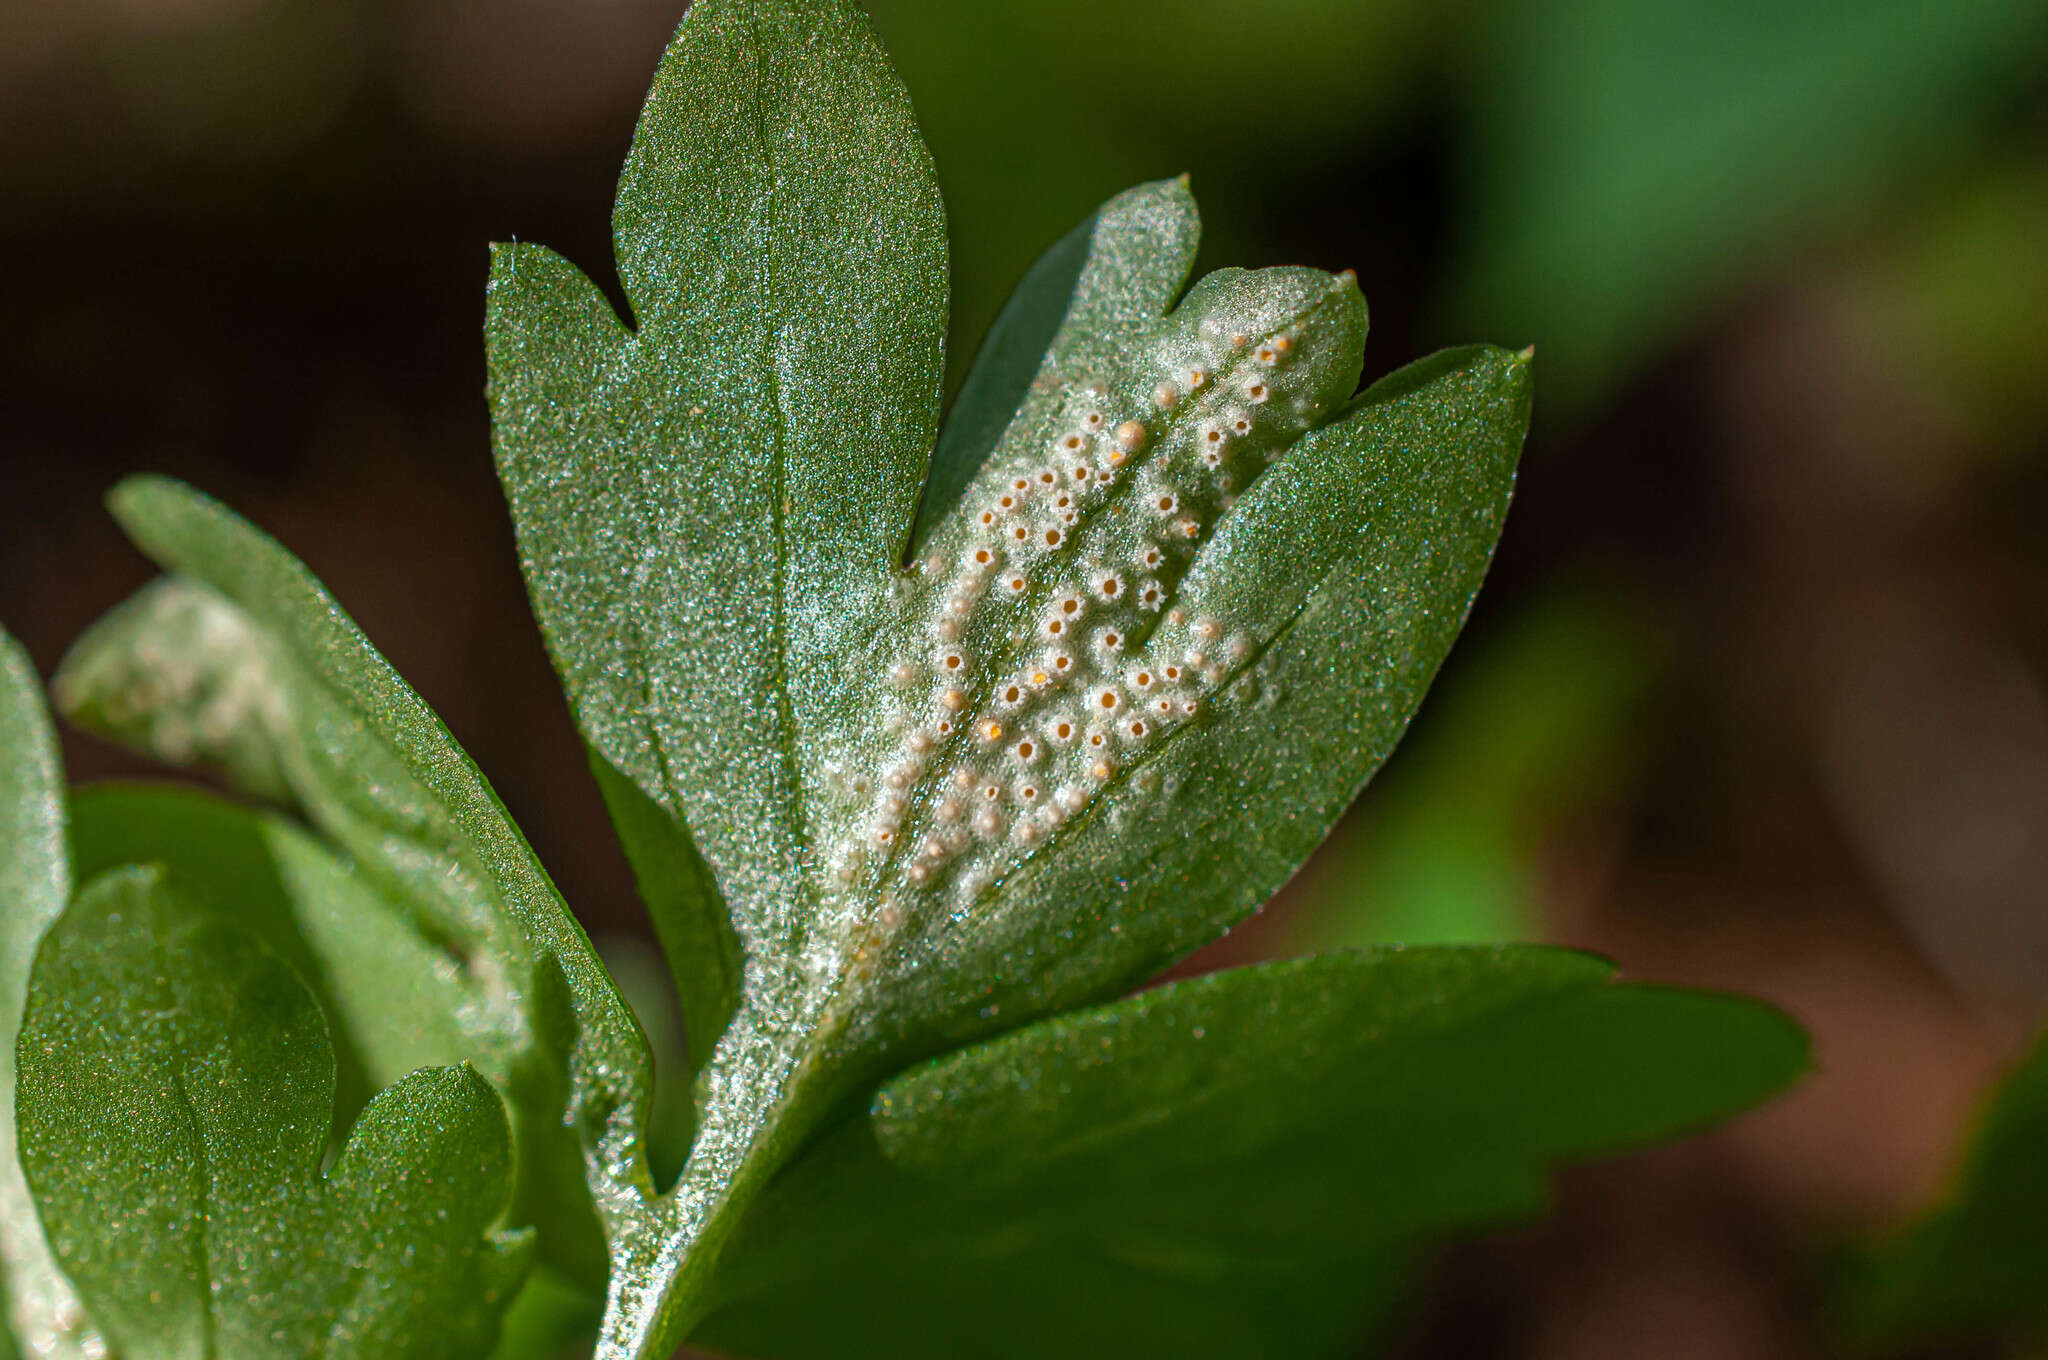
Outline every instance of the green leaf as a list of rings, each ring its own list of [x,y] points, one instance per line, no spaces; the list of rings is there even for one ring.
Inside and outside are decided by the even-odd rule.
[[[789,954],[814,892],[795,870],[807,855],[798,733],[830,698],[833,664],[885,603],[884,580],[900,556],[936,425],[945,299],[945,237],[935,180],[903,91],[853,6],[709,0],[692,8],[659,71],[620,183],[614,235],[635,329],[627,331],[595,288],[569,265],[537,246],[499,246],[494,256],[488,333],[498,456],[537,613],[583,731],[600,758],[691,831],[755,954]],[[693,1034],[716,1038],[731,1018],[737,953],[705,983],[687,964],[715,934],[700,914],[724,906],[704,895],[682,904],[652,901]],[[633,817],[626,848],[643,860],[653,840]]]
[[[1051,414],[1061,369],[1082,370],[1111,359],[1104,343],[1120,340],[1166,311],[1187,283],[1199,241],[1199,218],[1184,178],[1139,186],[1116,197],[1060,240],[1032,265],[991,327],[941,431],[932,458],[915,540],[922,544],[934,524],[953,508],[1009,428],[1042,425]]]
[[[535,246],[498,248],[487,328],[497,452],[537,613],[644,884],[662,882],[659,810],[683,826],[719,889],[651,897],[666,945],[702,952],[719,897],[730,907],[742,966],[675,966],[691,1030],[732,1017],[704,1072],[701,1134],[674,1193],[631,1229],[629,1283],[615,1289],[605,1354],[662,1354],[689,1330],[703,1279],[755,1186],[836,1106],[906,1061],[1048,1011],[1112,995],[1252,910],[1301,860],[1395,741],[1461,620],[1497,535],[1527,414],[1527,362],[1489,350],[1453,354],[1352,406],[1366,323],[1355,279],[1307,269],[1220,272],[1181,295],[1198,233],[1185,183],[1148,184],[1117,198],[1035,272],[972,382],[936,467],[929,531],[909,569],[898,568],[931,441],[942,289],[942,220],[905,95],[852,6],[706,0],[688,15],[658,77],[619,190],[618,258],[634,314],[630,330],[575,268]]]
[[[34,668],[15,638],[0,629],[0,1261],[3,1265],[7,1307],[0,1333],[8,1342],[26,1338],[36,1353],[60,1360],[83,1360],[98,1339],[85,1325],[75,1292],[56,1265],[35,1213],[16,1149],[16,1043],[35,952],[43,933],[64,909],[71,887],[65,851],[65,809],[59,753]]]
[[[1525,948],[1361,951],[1252,967],[1176,983],[1098,1009],[1052,1019],[904,1073],[777,1180],[733,1244],[705,1339],[743,1356],[842,1356],[847,1336],[875,1355],[955,1355],[967,1344],[990,1356],[1338,1354],[1368,1308],[1350,1279],[1379,1279],[1417,1242],[1538,1210],[1549,1166],[1694,1128],[1756,1102],[1791,1081],[1809,1060],[1803,1033],[1780,1013],[1754,1002],[1674,988],[1615,983],[1604,961],[1564,950]]]
[[[489,1048],[464,1022],[488,1008],[488,1000],[465,974],[458,954],[422,934],[409,913],[391,903],[361,870],[293,822],[189,788],[109,784],[74,791],[70,802],[73,881],[86,882],[113,868],[141,862],[159,866],[168,887],[194,907],[217,910],[283,960],[313,992],[333,1030],[339,1068],[335,1119],[342,1134],[370,1096],[421,1067],[456,1065]]]
[[[139,546],[173,573],[109,615],[76,644],[54,683],[61,707],[77,721],[178,763],[224,748],[260,749],[314,824],[423,939],[460,960],[461,984],[483,1002],[460,1016],[471,1062],[501,1088],[520,1149],[514,1220],[543,1226],[540,1255],[592,1288],[602,1276],[605,1252],[591,1206],[634,1202],[649,1189],[634,1141],[648,1082],[645,1051],[635,1024],[578,927],[486,781],[432,712],[394,673],[305,567],[273,541],[210,499],[166,478],[134,478],[115,488],[110,506]]]
[[[287,967],[252,938],[179,901],[152,868],[130,867],[95,879],[52,929],[38,953],[20,1043],[21,1162],[63,1266],[118,1351],[140,1356],[297,1356],[314,1353],[385,1360],[486,1346],[530,1256],[531,1235],[490,1232],[508,1199],[511,1150],[503,1108],[489,1084],[466,1067],[422,1069],[371,1101],[329,1177],[320,1176],[335,1074],[320,1009]]]
[[[1864,1248],[1845,1260],[1834,1300],[1836,1319],[1848,1339],[1866,1351],[1898,1352],[1937,1342],[1957,1342],[2000,1333],[2039,1346],[2048,1343],[2048,1244],[2040,1230],[2048,1215],[2048,1035],[2044,1035],[1988,1101],[1951,1189],[1914,1222],[1888,1240]]]

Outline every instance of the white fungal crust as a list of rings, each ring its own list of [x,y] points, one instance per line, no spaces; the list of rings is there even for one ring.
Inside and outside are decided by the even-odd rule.
[[[832,752],[832,789],[844,818],[820,859],[851,905],[887,901],[892,921],[911,920],[928,900],[962,911],[1106,800],[1155,796],[1163,781],[1147,763],[1255,658],[1247,622],[1175,604],[1192,562],[1231,505],[1324,412],[1350,395],[1330,377],[1344,366],[1314,359],[1314,307],[1349,286],[1322,276],[1322,293],[1298,270],[1290,283],[1205,285],[1097,372],[1061,371],[1059,348],[1015,424],[911,569],[895,578],[901,620],[878,631],[875,690],[886,707]]]

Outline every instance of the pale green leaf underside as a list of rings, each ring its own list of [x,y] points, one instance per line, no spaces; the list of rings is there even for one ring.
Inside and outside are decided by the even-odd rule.
[[[60,759],[38,677],[28,657],[13,637],[0,629],[0,1266],[4,1266],[6,1314],[0,1330],[30,1341],[52,1360],[81,1360],[92,1337],[79,1310],[76,1294],[55,1265],[21,1172],[16,1149],[15,1092],[16,1040],[37,944],[68,901],[71,881],[65,853],[65,809]]]
[[[1499,531],[1527,413],[1527,362],[1492,350],[1456,354],[1347,410],[1361,366],[1366,312],[1354,279],[1308,269],[1224,270],[1185,290],[1199,230],[1185,182],[1147,184],[1115,198],[1036,270],[969,381],[935,465],[930,458],[943,312],[943,217],[906,96],[852,5],[704,0],[686,18],[651,90],[614,219],[631,328],[577,269],[538,246],[497,249],[487,326],[495,442],[536,610],[643,884],[691,878],[699,853],[715,884],[649,895],[671,954],[699,1062],[707,1029],[726,1028],[705,1069],[701,1133],[675,1194],[617,1238],[608,1355],[664,1353],[690,1326],[706,1269],[756,1183],[837,1103],[904,1062],[977,1035],[1114,993],[1252,910],[1298,864],[1397,738],[1462,619]],[[928,470],[927,516],[913,561],[900,563]]]
[[[644,1043],[594,952],[479,771],[301,563],[246,522],[197,492],[164,478],[135,478],[118,486],[109,503],[139,547],[173,572],[109,615],[76,644],[55,681],[58,698],[73,719],[175,763],[219,758],[225,749],[276,773],[317,827],[424,940],[460,961],[463,986],[479,1003],[457,1013],[472,1062],[502,1087],[521,1147],[516,1219],[545,1225],[541,1255],[595,1288],[605,1255],[588,1205],[637,1201],[646,1185],[637,1159],[594,1154],[599,1143],[629,1146],[647,1082]]]
[[[1338,1354],[1368,1310],[1361,1295],[1418,1241],[1538,1209],[1551,1165],[1689,1129],[1752,1104],[1790,1081],[1807,1063],[1805,1036],[1781,1014],[1744,999],[1615,982],[1602,960],[1554,949],[1435,949],[1346,953],[1213,974],[1027,1028],[902,1074],[881,1088],[869,1114],[839,1128],[773,1183],[737,1240],[705,1338],[743,1357],[950,1356],[971,1336],[978,1355],[1314,1355]]]
[[[393,1360],[485,1350],[531,1253],[530,1234],[494,1235],[510,1186],[511,1152],[503,1108],[489,1084],[466,1067],[421,1069],[370,1102],[330,1175],[319,1174],[331,1117],[334,1065],[319,1007],[286,966],[248,935],[179,901],[152,867],[115,870],[89,884],[51,930],[38,953],[20,1039],[21,1160],[65,1270],[119,1353],[163,1360],[322,1356]]]
[[[336,1133],[344,1134],[369,1096],[424,1066],[454,1066],[477,1058],[481,1046],[467,1020],[489,1007],[452,952],[424,936],[356,865],[283,816],[253,810],[191,788],[106,783],[72,792],[70,849],[74,881],[83,883],[122,865],[148,863],[161,869],[167,887],[188,903],[248,932],[296,972],[326,1014],[337,1053]]]

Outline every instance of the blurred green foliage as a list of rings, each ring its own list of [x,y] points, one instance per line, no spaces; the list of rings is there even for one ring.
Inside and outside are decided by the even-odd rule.
[[[1494,632],[1474,636],[1426,702],[1400,752],[1312,870],[1316,909],[1300,915],[1286,952],[1306,952],[1379,943],[1442,944],[1542,938],[1544,926],[1536,916],[1538,860],[1551,832],[1618,795],[1641,761],[1641,710],[1665,660],[1654,619],[1610,581],[1540,594]]]

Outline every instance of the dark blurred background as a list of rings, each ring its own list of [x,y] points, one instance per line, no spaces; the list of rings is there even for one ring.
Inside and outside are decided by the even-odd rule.
[[[2048,81],[2048,6],[2037,0],[1727,0],[1713,7],[1604,0],[1034,0],[874,0],[937,157],[954,231],[953,379],[1027,261],[1103,198],[1136,180],[1190,171],[1205,214],[1204,266],[1297,262],[1358,270],[1375,314],[1367,376],[1462,339],[1537,346],[1538,406],[1515,512],[1479,608],[1402,750],[1296,885],[1195,966],[1374,940],[1552,939],[1609,952],[1633,975],[1742,989],[1787,1006],[1816,1033],[1819,1071],[1787,1100],[1705,1138],[1565,1176],[1552,1219],[1453,1251],[1415,1302],[1394,1349],[1412,1357],[1805,1357],[1828,1353],[1814,1305],[1829,1248],[1895,1221],[1937,1191],[1978,1101],[2027,1037],[2048,994]],[[546,241],[606,280],[611,184],[680,0],[12,0],[0,12],[0,609],[47,673],[80,628],[149,575],[97,504],[120,474],[163,469],[229,500],[303,555],[487,769],[580,914],[629,974],[652,977],[636,902],[528,615],[490,463],[479,335],[488,240]],[[79,779],[137,770],[106,747],[66,739]]]

